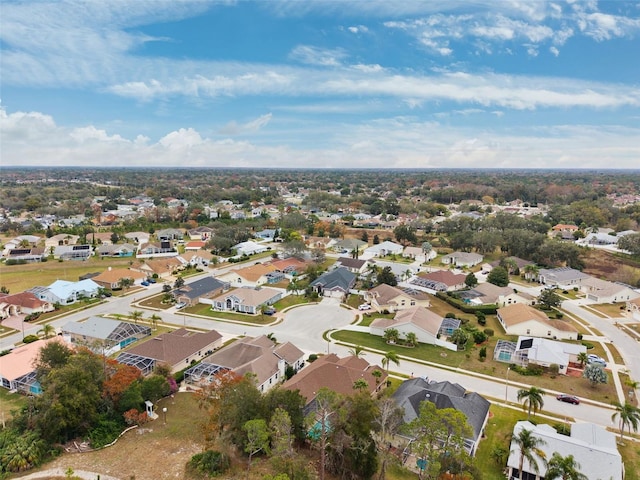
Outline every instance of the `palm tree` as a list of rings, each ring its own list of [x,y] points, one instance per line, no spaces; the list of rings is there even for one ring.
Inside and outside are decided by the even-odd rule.
[[[162,319],[159,315],[155,314],[154,314],[150,316],[150,320],[153,328],[156,331],[158,322]]]
[[[544,406],[544,401],[543,397],[546,393],[545,391],[536,387],[530,387],[528,390],[524,389],[520,389],[517,394],[517,398],[519,401],[524,399],[523,408],[528,410],[528,420],[530,419],[531,413],[533,409],[534,414]]]
[[[588,356],[586,352],[580,352],[577,356],[577,360],[580,364],[581,369],[582,368],[587,364],[588,360]]]
[[[55,335],[56,331],[55,327],[50,324],[45,324],[38,332],[38,334],[42,333],[45,339]]]
[[[631,429],[637,431],[640,425],[640,409],[632,405],[627,402],[623,405],[616,401],[613,405],[616,407],[616,411],[612,416],[612,421],[615,421],[618,417],[620,433],[620,440],[622,443],[624,431],[627,426],[629,427],[629,434],[631,434]]]
[[[417,345],[418,341],[417,340],[417,336],[415,332],[407,332],[405,335],[406,340],[406,344],[413,347],[413,346]]]
[[[396,353],[392,351],[389,351],[384,354],[382,361],[382,365],[385,369],[388,377],[390,363],[394,363],[398,367],[400,363],[400,359],[399,357]]]
[[[399,338],[399,334],[400,335],[398,330],[394,328],[389,328],[384,331],[383,339],[384,338],[385,339],[387,343],[396,343]]]
[[[364,349],[361,345],[357,345],[352,348],[348,350],[349,353],[357,358],[361,358],[364,354]]]
[[[630,378],[625,381],[625,385],[631,388],[629,395],[632,396],[634,395],[636,390],[640,389],[640,381],[635,381]]]
[[[129,316],[135,321],[133,322],[137,324],[139,320],[143,317],[143,312],[138,310],[135,310],[131,312],[130,311]]]
[[[588,480],[588,477],[580,472],[580,464],[575,461],[573,455],[569,455],[565,457],[556,452],[554,452],[547,465],[547,470],[545,474],[545,480],[551,480],[559,478],[563,480]]]
[[[514,439],[514,441],[518,448],[520,456],[519,467],[519,479],[522,480],[524,463],[525,457],[536,473],[540,470],[539,469],[535,455],[544,460],[545,456],[544,452],[539,448],[547,443],[540,438],[534,436],[532,430],[522,429]]]
[[[364,378],[360,378],[355,381],[353,385],[353,389],[359,391],[363,391],[368,390],[369,386],[367,382]]]
[[[534,280],[538,277],[539,269],[536,264],[529,264],[524,267],[525,278],[528,280]]]

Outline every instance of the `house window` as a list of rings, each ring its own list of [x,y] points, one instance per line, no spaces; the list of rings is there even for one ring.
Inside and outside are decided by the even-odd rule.
[[[412,300],[410,304],[411,306],[415,306],[416,303],[415,300]]]
[[[548,331],[547,334],[549,337],[551,335],[551,331]]]
[[[269,379],[269,384],[272,384],[272,378]]]
[[[406,305],[405,304],[405,300],[402,300],[401,303],[402,306]]]
[[[278,379],[278,373],[276,373],[275,376],[276,379]]]
[[[531,334],[530,333],[530,329],[527,329],[526,332],[527,335]]]

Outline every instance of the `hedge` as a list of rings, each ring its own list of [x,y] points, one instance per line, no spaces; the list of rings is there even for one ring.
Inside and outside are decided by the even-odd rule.
[[[453,306],[466,313],[476,314],[476,312],[481,312],[485,314],[496,314],[497,310],[497,305],[493,304],[474,306],[469,305],[458,299],[454,297],[449,293],[440,292],[436,292],[436,297],[441,299],[445,301],[449,304]]]

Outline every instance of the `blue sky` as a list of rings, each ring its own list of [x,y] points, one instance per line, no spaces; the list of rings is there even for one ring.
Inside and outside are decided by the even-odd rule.
[[[511,0],[211,1],[141,0],[87,1],[5,1],[0,5],[0,164],[11,165],[375,168],[640,168],[640,2]]]

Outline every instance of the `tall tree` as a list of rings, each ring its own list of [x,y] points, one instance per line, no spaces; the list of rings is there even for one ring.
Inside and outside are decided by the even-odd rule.
[[[373,437],[376,443],[377,449],[381,457],[378,480],[384,480],[386,475],[386,470],[389,462],[396,458],[391,451],[391,440],[398,431],[403,422],[402,410],[397,405],[395,401],[389,397],[382,397],[378,402],[377,414],[374,420],[374,433]]]
[[[547,443],[544,440],[533,435],[531,430],[523,429],[512,439],[518,448],[519,454],[519,479],[522,480],[523,474],[524,460],[526,459],[535,472],[540,471],[536,457],[544,461],[545,457],[544,452],[539,448]]]
[[[377,285],[386,284],[392,286],[397,286],[397,279],[390,266],[386,266],[379,271],[377,275],[376,280]]]
[[[266,423],[264,419],[253,419],[244,423],[243,428],[247,438],[244,450],[248,455],[247,478],[249,475],[253,456],[261,452],[269,453],[269,431]]]
[[[546,393],[545,391],[536,387],[531,387],[528,389],[520,389],[517,393],[517,397],[519,401],[523,399],[523,409],[527,409],[528,415],[528,419],[529,421],[532,411],[536,413],[543,408],[544,404],[544,396]]]
[[[487,276],[487,282],[491,283],[498,286],[503,287],[507,286],[509,282],[509,277],[508,272],[506,268],[499,266],[495,266]]]
[[[573,455],[568,455],[564,457],[557,452],[554,452],[550,460],[548,461],[547,468],[545,475],[545,480],[553,480],[559,478],[563,480],[588,480],[588,477],[579,471],[581,465],[574,459]]]
[[[308,423],[310,423],[309,436],[312,441],[320,451],[320,480],[325,480],[327,457],[327,451],[329,447],[329,440],[331,436],[332,426],[335,422],[334,418],[338,412],[340,398],[337,393],[324,387],[322,387],[316,396],[316,411],[311,414],[308,418]]]
[[[631,434],[631,429],[637,431],[640,425],[640,409],[626,402],[624,405],[618,402],[615,402],[616,412],[611,416],[613,422],[618,418],[620,434],[620,440],[622,443],[625,428],[629,428],[629,434]]]
[[[388,377],[389,371],[390,363],[394,363],[397,366],[401,365],[400,364],[400,359],[397,353],[396,353],[392,351],[387,351],[384,355],[382,359],[382,366],[386,371]]]

